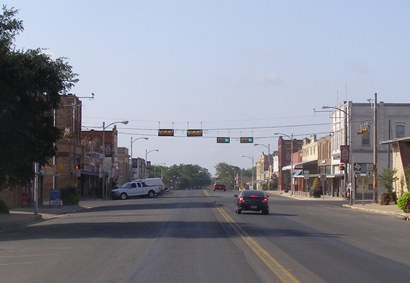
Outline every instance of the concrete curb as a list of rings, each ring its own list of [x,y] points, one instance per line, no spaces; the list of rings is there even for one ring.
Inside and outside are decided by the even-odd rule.
[[[353,206],[348,204],[344,204],[343,207],[348,208],[354,209],[377,214],[392,215],[396,216],[399,219],[406,220],[410,220],[410,218],[407,214],[403,213],[392,212],[388,211],[380,210],[368,208],[357,206]]]

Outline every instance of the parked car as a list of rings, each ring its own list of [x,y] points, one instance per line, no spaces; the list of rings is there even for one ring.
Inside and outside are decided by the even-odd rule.
[[[226,188],[225,184],[217,182],[215,183],[214,183],[213,187],[213,191],[220,190],[226,191]]]
[[[146,184],[146,186],[158,186],[160,191],[162,192],[165,188],[165,187],[161,178],[146,178],[144,179],[137,179],[132,181],[137,182],[142,182]]]
[[[240,215],[242,211],[261,211],[263,215],[264,214],[269,214],[269,196],[264,193],[263,191],[253,190],[243,190],[239,195],[235,194],[236,200],[236,213]]]
[[[124,184],[118,188],[111,191],[111,195],[112,199],[126,199],[132,197],[140,196],[144,196],[153,197],[161,193],[163,189],[163,185],[153,184],[155,183],[145,182],[143,178],[140,180],[132,181]],[[162,184],[162,179],[160,183]]]

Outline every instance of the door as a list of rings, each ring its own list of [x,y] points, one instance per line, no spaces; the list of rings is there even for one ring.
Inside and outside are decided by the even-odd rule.
[[[137,183],[134,183],[134,182],[130,184],[128,191],[128,195],[131,196],[137,196],[138,194],[138,188]]]

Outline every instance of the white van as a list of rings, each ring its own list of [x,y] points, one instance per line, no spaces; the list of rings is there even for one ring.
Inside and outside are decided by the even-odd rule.
[[[128,182],[124,184],[116,189],[112,190],[111,193],[112,199],[126,199],[131,197],[140,196],[144,196],[153,197],[159,194],[163,191],[163,183],[161,178],[149,178],[147,179],[141,179]]]

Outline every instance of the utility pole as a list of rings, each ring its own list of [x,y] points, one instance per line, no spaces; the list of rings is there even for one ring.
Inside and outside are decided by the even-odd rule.
[[[377,143],[377,97],[377,93],[374,94],[373,109],[373,125],[374,123],[373,130],[373,190],[374,190],[373,194],[375,203],[379,202],[378,201],[378,190],[377,186],[378,168],[378,162],[377,157],[378,159],[377,150],[378,150]]]

